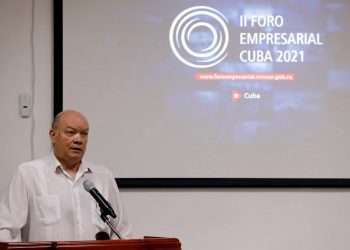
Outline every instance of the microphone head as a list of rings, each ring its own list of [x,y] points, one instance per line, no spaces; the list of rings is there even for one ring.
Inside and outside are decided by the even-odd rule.
[[[101,231],[97,233],[96,234],[95,236],[96,240],[110,240],[110,238],[107,232]]]
[[[89,192],[94,188],[95,188],[94,184],[88,179],[87,179],[83,182],[83,186],[86,191]]]

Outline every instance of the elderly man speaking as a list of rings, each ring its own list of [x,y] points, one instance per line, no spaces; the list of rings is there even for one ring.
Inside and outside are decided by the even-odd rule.
[[[56,116],[49,132],[53,150],[49,156],[21,164],[18,168],[10,184],[7,192],[3,197],[0,204],[0,241],[44,241],[93,240],[99,232],[104,232],[113,237],[113,233],[106,223],[100,218],[100,208],[90,194],[84,189],[83,184],[86,180],[96,188],[108,202],[115,212],[116,218],[111,221],[112,227],[119,233],[122,238],[129,238],[131,234],[130,226],[122,206],[117,185],[111,172],[106,168],[84,161],[83,157],[87,147],[89,131],[89,125],[87,120],[80,112],[68,110],[60,113]]]

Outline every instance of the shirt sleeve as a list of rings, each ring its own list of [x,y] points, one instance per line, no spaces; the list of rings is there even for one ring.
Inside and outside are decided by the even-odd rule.
[[[24,180],[23,173],[18,170],[11,181],[9,186],[7,190],[3,195],[0,202],[0,241],[21,241],[21,230],[25,224],[27,220],[28,208],[28,197],[26,187]]]
[[[128,220],[127,215],[122,202],[121,199],[119,190],[115,180],[113,176],[111,175],[109,186],[109,193],[110,201],[112,206],[115,210],[117,217],[113,222],[115,228],[122,238],[123,239],[128,239],[132,238],[132,229],[131,225]],[[118,239],[118,237],[112,233],[111,234],[111,239]]]

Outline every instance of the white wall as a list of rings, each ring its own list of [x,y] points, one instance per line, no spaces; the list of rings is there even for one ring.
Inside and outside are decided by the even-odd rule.
[[[47,154],[49,147],[49,143],[47,133],[52,115],[52,42],[51,1],[43,0],[36,0],[34,6],[34,29],[32,29],[32,1],[10,0],[0,0],[0,7],[0,105],[2,121],[0,125],[1,136],[0,151],[0,164],[2,173],[1,175],[0,190],[4,190],[9,180],[8,176],[12,175],[14,168],[21,162],[32,159],[32,153],[36,157]],[[24,119],[19,117],[19,103],[18,99],[20,93],[26,93],[34,96],[34,123],[31,117]],[[33,153],[31,151],[31,139],[33,133],[34,146]],[[32,58],[32,50],[34,55],[35,66],[33,69]],[[32,87],[33,77],[36,91],[32,92]],[[32,35],[33,33],[34,49],[32,49]]]
[[[162,189],[134,190],[122,190],[123,198],[136,236],[149,235],[179,237],[183,244],[183,250],[243,249],[256,250],[311,250],[348,249],[350,242],[349,216],[350,206],[350,194],[348,189],[323,190],[315,189],[194,189],[170,190]],[[30,145],[31,119],[21,119],[18,114],[18,94],[23,92],[31,93],[31,45],[30,45],[32,2],[19,0],[0,0],[0,107],[2,118],[0,125],[0,161],[1,167],[0,190],[3,190],[15,168],[19,163],[30,159],[31,155]],[[46,154],[49,150],[49,143],[47,134],[52,114],[52,43],[51,0],[35,0],[34,51],[35,60],[34,145],[34,157]]]
[[[350,206],[350,195],[348,190],[315,190],[305,189],[301,190],[289,189],[222,189],[214,190],[206,189],[202,190],[194,189],[192,190],[172,190],[124,191],[124,200],[127,204],[129,216],[133,221],[136,233],[151,235],[176,236],[180,238],[183,244],[183,249],[188,250],[240,249],[249,250],[310,250],[349,249],[350,240],[348,236],[350,232],[349,225],[350,220],[348,213]]]

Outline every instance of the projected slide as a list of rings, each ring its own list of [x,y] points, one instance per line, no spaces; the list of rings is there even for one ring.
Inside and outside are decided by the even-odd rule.
[[[64,108],[79,109],[89,117],[91,125],[91,134],[87,158],[114,168],[119,177],[204,177],[253,178],[350,178],[350,138],[348,130],[350,126],[349,108],[350,104],[350,2],[346,0],[330,1],[313,0],[309,1],[242,1],[215,0],[201,1],[180,1],[150,0],[108,1],[63,1],[64,41],[64,76]]]

